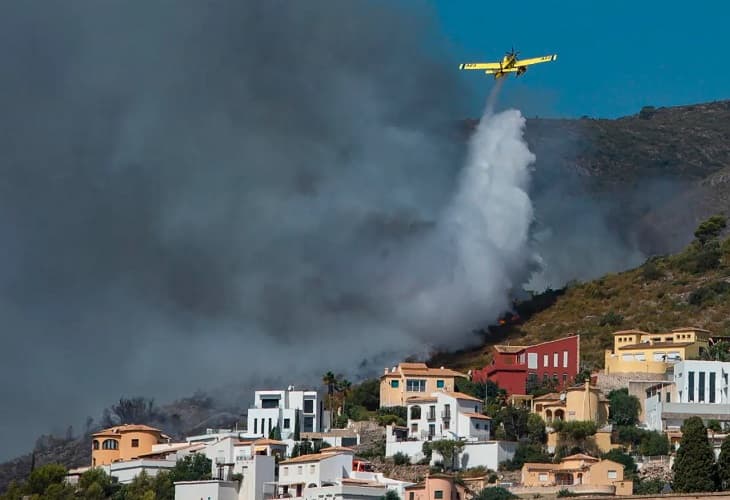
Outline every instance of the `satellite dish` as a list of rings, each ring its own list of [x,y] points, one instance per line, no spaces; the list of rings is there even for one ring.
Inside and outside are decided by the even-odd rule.
[[[564,392],[560,394],[560,399],[561,401],[565,401],[566,397],[566,395]]]

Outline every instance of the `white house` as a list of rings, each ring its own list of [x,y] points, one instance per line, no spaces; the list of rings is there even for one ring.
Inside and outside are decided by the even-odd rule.
[[[269,498],[291,498],[301,500],[320,500],[324,498],[334,498],[338,500],[354,500],[381,499],[389,488],[402,493],[404,491],[403,482],[389,479],[375,473],[356,473],[352,471],[353,461],[353,451],[346,448],[332,448],[317,454],[306,455],[280,462],[278,482],[265,485],[265,496]]]
[[[207,480],[203,481],[194,481],[176,482],[174,486],[175,490],[174,496],[175,500],[198,500],[202,499],[211,500],[239,500],[238,483],[233,481],[213,480]]]
[[[715,419],[724,422],[730,421],[730,401],[728,377],[730,373],[730,362],[687,360],[675,364],[671,380],[653,385],[646,389],[646,395],[644,419],[646,425],[653,430],[662,431],[672,428],[679,428],[684,420],[692,416],[699,416],[705,420]]]
[[[301,456],[280,462],[279,466],[278,489],[281,495],[291,495],[295,497],[302,497],[305,488],[330,486],[343,478],[347,478],[352,470],[353,454],[352,450],[340,449],[328,452],[327,449],[320,453]]]
[[[261,390],[255,392],[254,406],[248,410],[246,437],[268,437],[271,430],[278,426],[283,440],[289,440],[293,439],[297,418],[299,418],[300,432],[322,432],[322,417],[323,413],[317,391],[310,391],[294,390],[291,386],[285,390]]]
[[[407,416],[408,438],[420,440],[461,439],[469,441],[489,441],[491,424],[490,418],[482,414],[482,400],[466,394],[455,392],[438,391],[433,393],[428,397],[412,397],[407,400]]]
[[[264,500],[264,484],[270,484],[275,478],[275,457],[266,455],[254,455],[246,459],[235,462],[235,470],[232,463],[222,464],[217,469],[217,475],[211,480],[175,482],[175,500],[198,500],[202,498],[212,500]],[[233,481],[233,474],[241,474],[241,481]]]
[[[460,440],[466,442],[455,466],[463,468],[482,466],[496,470],[500,462],[511,459],[514,455],[516,443],[490,440],[491,432],[491,419],[481,413],[483,408],[481,400],[463,393],[444,391],[437,391],[428,396],[414,397],[407,399],[407,429],[390,426],[386,429],[386,457],[401,453],[408,455],[413,464],[425,458],[423,451],[424,443],[441,440]],[[431,459],[431,465],[443,458],[433,451]]]

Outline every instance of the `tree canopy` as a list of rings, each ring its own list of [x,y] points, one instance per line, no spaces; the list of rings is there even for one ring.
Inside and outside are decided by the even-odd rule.
[[[700,417],[689,417],[682,426],[682,436],[673,467],[673,489],[678,492],[685,493],[716,491],[719,480],[713,452],[708,439],[706,429]]]
[[[610,391],[608,396],[609,400],[609,417],[614,424],[622,426],[634,426],[638,421],[638,417],[641,405],[637,397],[629,395],[627,387]]]

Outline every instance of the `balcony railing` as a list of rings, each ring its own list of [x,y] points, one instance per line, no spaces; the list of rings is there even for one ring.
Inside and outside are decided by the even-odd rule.
[[[435,421],[436,419],[436,413],[434,412],[428,412],[427,415],[427,420],[430,421]]]
[[[441,414],[441,418],[444,420],[450,420],[451,418],[451,412],[449,411],[442,411]]]

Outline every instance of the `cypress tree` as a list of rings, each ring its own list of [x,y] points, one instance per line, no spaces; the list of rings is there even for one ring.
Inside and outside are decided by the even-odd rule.
[[[295,423],[293,435],[293,440],[298,441],[300,440],[300,415],[299,410],[295,410]]]
[[[730,489],[730,434],[724,440],[722,444],[720,454],[717,462],[720,482],[720,488],[723,490]]]
[[[707,437],[707,431],[700,417],[692,417],[684,421],[682,428],[682,436],[673,467],[673,491],[685,493],[716,491],[718,482],[717,467],[714,460],[714,454]]]

